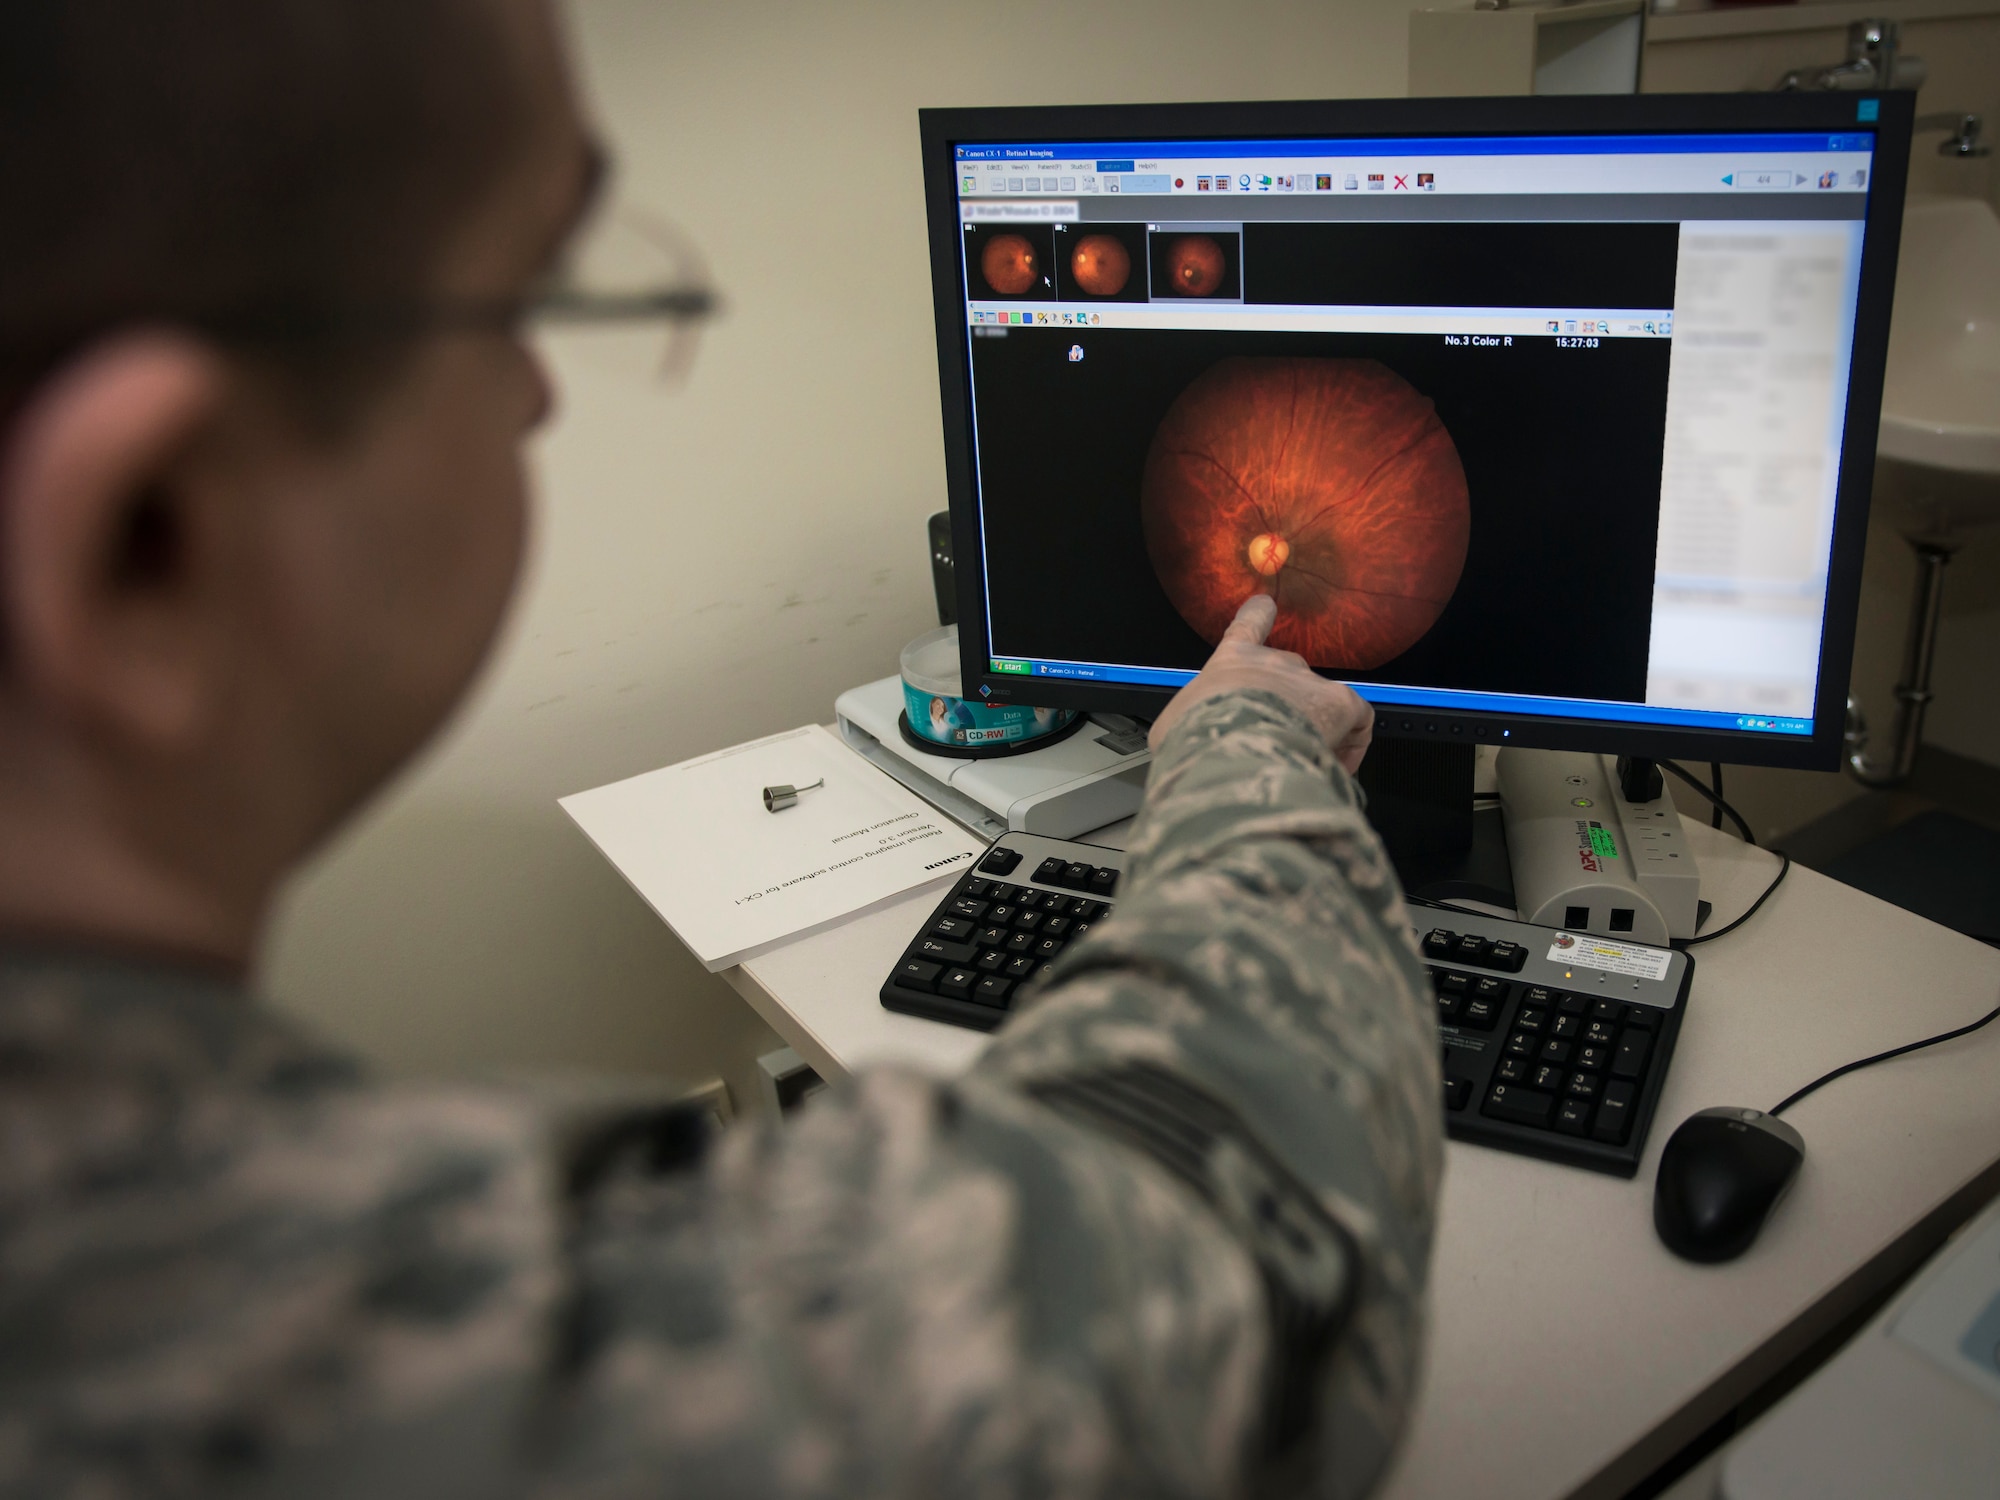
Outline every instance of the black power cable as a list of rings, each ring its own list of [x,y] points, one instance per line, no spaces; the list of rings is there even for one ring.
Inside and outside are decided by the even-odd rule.
[[[1711,784],[1717,804],[1711,808],[1711,827],[1719,831],[1722,826],[1722,815],[1721,800],[1724,793],[1722,763],[1718,761],[1711,761],[1710,766]]]
[[[1723,927],[1711,932],[1673,942],[1672,946],[1683,949],[1718,939],[1738,929],[1751,919],[1784,880],[1792,865],[1791,857],[1781,851],[1770,851],[1778,854],[1781,862],[1778,872],[1764,890],[1744,913]]]
[[[1736,824],[1744,841],[1755,846],[1757,841],[1746,820],[1718,793],[1703,785],[1699,779],[1678,764],[1667,760],[1657,762],[1661,769],[1674,775]]]

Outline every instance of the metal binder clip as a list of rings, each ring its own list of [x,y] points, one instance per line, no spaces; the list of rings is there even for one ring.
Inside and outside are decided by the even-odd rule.
[[[775,813],[794,806],[802,793],[822,787],[825,783],[823,779],[805,787],[796,787],[789,785],[766,786],[762,791],[763,802],[767,812]]]

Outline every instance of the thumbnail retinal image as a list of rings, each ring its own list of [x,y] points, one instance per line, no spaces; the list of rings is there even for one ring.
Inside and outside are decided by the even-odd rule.
[[[1053,225],[1058,295],[1067,302],[1094,302],[1111,300],[1143,302],[1149,298],[1145,225],[1116,224],[1068,225]]]
[[[980,232],[976,226],[968,226],[966,243],[967,259],[972,278],[971,294],[977,297],[1029,298],[1053,296],[1055,251],[1049,231],[1041,226]]]
[[[1169,407],[1154,436],[1141,480],[1141,519],[1149,560],[1171,604],[1193,630],[1213,646],[1245,599],[1260,591],[1276,598],[1280,612],[1268,644],[1296,652],[1317,668],[1372,669],[1404,653],[1431,629],[1453,596],[1465,566],[1471,523],[1467,481],[1457,448],[1429,399],[1388,367],[1373,359],[1230,357],[1198,376]]]
[[[1240,296],[1240,236],[1228,233],[1190,232],[1166,232],[1152,235],[1152,288],[1155,298],[1187,297],[1232,300]]]

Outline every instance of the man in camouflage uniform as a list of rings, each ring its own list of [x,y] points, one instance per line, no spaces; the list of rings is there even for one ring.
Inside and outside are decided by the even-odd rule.
[[[259,922],[281,873],[437,724],[489,639],[515,563],[512,450],[546,405],[525,354],[504,326],[408,331],[408,348],[246,349],[207,258],[177,273],[172,258],[213,232],[264,256],[222,261],[242,294],[360,275],[259,190],[257,129],[317,140],[343,167],[313,192],[379,193],[384,216],[445,202],[458,218],[402,248],[425,296],[462,312],[522,292],[582,196],[588,160],[539,5],[520,0],[47,0],[12,38],[19,66],[0,83],[0,178],[42,237],[0,239],[7,445],[0,486],[0,1128],[0,1495],[621,1496],[1361,1495],[1385,1466],[1413,1387],[1440,1149],[1436,1040],[1401,902],[1348,775],[1367,743],[1366,705],[1261,643],[1276,609],[1252,600],[1204,674],[1163,714],[1122,904],[958,1080],[881,1071],[817,1101],[791,1126],[707,1140],[685,1114],[610,1115],[579,1131],[507,1093],[376,1081],[258,1009],[239,987]],[[477,170],[453,157],[459,202],[426,152],[325,144],[357,86],[391,116],[443,110],[420,63],[444,39],[458,68],[444,102],[479,114]],[[144,231],[177,205],[139,187],[196,145],[230,160],[176,235]],[[50,125],[110,116],[95,172],[45,180],[23,153],[51,151]],[[146,262],[100,277],[108,198],[125,192]]]

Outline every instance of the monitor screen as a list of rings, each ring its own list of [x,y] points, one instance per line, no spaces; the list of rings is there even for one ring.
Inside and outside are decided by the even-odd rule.
[[[1191,678],[1244,598],[1265,591],[1280,605],[1272,640],[1372,699],[1384,728],[1520,744],[1577,743],[1552,729],[1682,731],[1743,747],[1824,740],[1828,668],[1846,675],[1854,599],[1833,578],[1849,425],[1877,418],[1852,407],[1866,233],[1879,198],[1877,133],[1858,118],[1849,128],[1202,135],[1151,139],[1111,132],[950,140],[951,353],[962,359],[961,558],[968,687],[1028,701],[1075,702],[1069,687],[1165,694]]]

